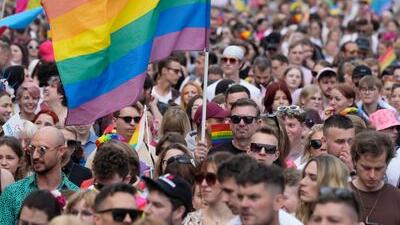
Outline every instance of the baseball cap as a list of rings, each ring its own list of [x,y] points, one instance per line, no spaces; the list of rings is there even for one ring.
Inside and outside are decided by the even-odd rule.
[[[229,116],[229,112],[220,107],[217,103],[211,102],[207,102],[206,109],[206,119],[214,118],[218,118],[223,119]],[[194,116],[194,121],[197,125],[198,124],[201,122],[202,110],[202,106],[200,106],[197,110]]]
[[[370,48],[370,43],[368,39],[364,37],[360,37],[358,38],[357,38],[355,42],[356,42],[357,45],[360,50],[369,50]]]
[[[142,177],[146,184],[146,185],[150,190],[155,189],[160,191],[169,197],[180,200],[184,205],[186,207],[186,211],[192,211],[193,207],[192,202],[192,190],[190,184],[181,177],[170,174],[166,174],[161,176],[154,180],[148,177]]]
[[[240,47],[235,45],[231,45],[231,46],[226,47],[223,52],[222,56],[225,57],[234,57],[239,59],[242,60],[244,56],[244,50]]]
[[[320,80],[321,78],[326,76],[331,77],[337,77],[337,74],[335,70],[329,67],[324,67],[326,68],[321,69],[318,73],[316,77],[317,80]]]
[[[371,70],[368,66],[363,65],[359,65],[355,67],[352,72],[352,77],[355,78],[361,78],[368,75],[372,75],[372,71]]]
[[[390,109],[380,109],[370,115],[369,118],[370,123],[375,127],[376,131],[380,131],[389,128],[396,126],[400,126],[400,122],[397,118],[396,113],[394,110]]]

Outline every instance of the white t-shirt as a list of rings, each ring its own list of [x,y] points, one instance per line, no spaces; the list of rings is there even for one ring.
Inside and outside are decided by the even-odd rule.
[[[170,90],[168,94],[164,96],[159,95],[155,90],[153,87],[152,92],[151,94],[161,102],[167,104],[168,104],[169,100],[173,99],[172,98],[172,91]]]
[[[258,88],[244,80],[240,79],[240,80],[239,84],[245,87],[249,90],[251,97],[251,99],[256,100],[258,99],[260,95],[260,91]],[[216,87],[218,84],[222,79],[221,79],[208,86],[206,92],[207,98],[210,102],[215,96],[215,93]]]
[[[395,153],[395,157],[391,159],[386,170],[385,176],[386,178],[387,183],[388,183],[396,187],[398,187],[400,180],[399,181],[400,175],[400,149],[399,147]]]

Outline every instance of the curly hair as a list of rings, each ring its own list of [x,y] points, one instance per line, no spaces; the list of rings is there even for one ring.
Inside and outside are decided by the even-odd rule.
[[[96,178],[105,180],[112,178],[116,174],[123,178],[124,178],[130,173],[129,166],[129,160],[127,155],[123,149],[119,146],[118,141],[111,140],[110,142],[105,143],[99,147],[94,158],[93,163],[93,168],[92,168]]]

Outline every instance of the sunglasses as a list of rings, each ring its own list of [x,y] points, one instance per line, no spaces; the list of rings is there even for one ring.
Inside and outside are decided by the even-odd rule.
[[[256,117],[250,116],[244,116],[232,115],[231,117],[230,115],[231,122],[235,124],[239,124],[241,122],[242,118],[245,124],[249,124],[253,123],[254,119],[256,119]]]
[[[121,117],[117,117],[121,119],[126,123],[130,124],[132,121],[133,119],[135,123],[139,123],[141,119],[141,118],[140,116],[132,117],[128,116],[125,116]]]
[[[169,71],[170,69],[172,71],[176,74],[179,74],[181,71],[181,69],[177,69],[169,67],[167,67]]]
[[[38,46],[33,46],[29,45],[28,48],[29,49],[38,49]]]
[[[194,167],[196,167],[195,160],[191,157],[187,155],[177,155],[172,157],[167,160],[166,165],[168,165],[174,162],[176,162],[180,164],[190,164]]]
[[[265,153],[268,154],[275,154],[277,150],[277,146],[273,145],[264,144],[256,143],[251,143],[250,146],[250,150],[255,153],[260,153],[264,148]]]
[[[222,63],[236,64],[239,60],[235,58],[232,58],[224,57],[222,58],[221,59]]]
[[[195,175],[195,183],[199,185],[203,182],[204,178],[209,186],[214,186],[216,184],[217,178],[216,174],[212,173],[202,173]]]
[[[315,149],[319,149],[321,148],[322,144],[321,140],[315,139],[311,140],[310,141],[310,146]]]
[[[139,210],[134,209],[116,208],[110,208],[112,209],[108,209],[99,211],[96,212],[102,214],[102,213],[106,213],[111,212],[112,214],[113,220],[116,222],[123,222],[123,221],[128,213],[132,221],[134,221],[138,219],[138,218],[142,216],[143,212]]]
[[[38,146],[30,145],[25,148],[25,151],[28,156],[29,155],[33,155],[36,150],[38,152],[40,156],[42,156],[44,155],[51,150],[56,149],[62,145],[57,146],[53,148],[51,148],[44,146]]]

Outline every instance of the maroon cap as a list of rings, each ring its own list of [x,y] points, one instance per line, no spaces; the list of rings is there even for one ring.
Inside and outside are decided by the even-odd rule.
[[[213,102],[208,102],[206,108],[206,119],[214,118],[225,119],[229,114],[230,113],[219,106],[219,105]],[[202,110],[203,107],[201,105],[197,110],[194,116],[194,121],[197,125],[198,124],[201,122]]]

